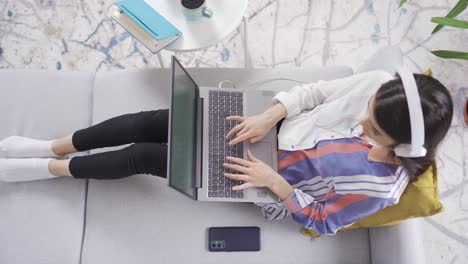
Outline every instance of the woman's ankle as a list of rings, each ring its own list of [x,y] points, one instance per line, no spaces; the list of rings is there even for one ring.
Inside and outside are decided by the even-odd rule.
[[[63,156],[72,153],[77,152],[77,151],[73,145],[72,140],[72,135],[68,135],[68,136],[61,138],[53,140],[52,141],[52,152],[58,156]]]
[[[66,153],[62,153],[60,145],[60,140],[62,139],[53,139],[51,145],[52,151],[55,155],[60,156],[66,155]]]
[[[69,169],[69,164],[70,160],[60,160],[52,159],[51,161],[50,159],[48,166],[49,172],[53,175],[57,177],[60,176],[71,176],[71,173]]]

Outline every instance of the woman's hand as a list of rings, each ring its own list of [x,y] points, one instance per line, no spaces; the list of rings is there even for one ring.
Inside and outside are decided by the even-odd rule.
[[[244,141],[248,139],[250,143],[254,143],[262,139],[269,131],[275,124],[271,118],[270,118],[263,113],[248,118],[239,116],[232,116],[226,117],[226,120],[231,120],[240,121],[241,123],[231,129],[231,131],[226,135],[226,139],[230,139],[233,135],[237,133],[237,136],[231,141],[229,143],[231,146]]]
[[[231,179],[244,181],[243,185],[235,186],[234,185],[233,190],[242,190],[247,188],[256,187],[271,187],[274,179],[278,176],[281,177],[270,167],[263,162],[255,158],[252,153],[248,149],[247,155],[250,161],[239,158],[233,157],[227,157],[225,158],[235,164],[224,163],[223,166],[226,168],[232,169],[242,174],[235,174],[225,173],[224,176]]]
[[[223,167],[235,170],[242,174],[235,174],[225,173],[224,176],[231,179],[236,180],[244,181],[243,184],[233,187],[233,191],[241,190],[253,187],[267,187],[273,192],[282,200],[286,199],[294,190],[294,189],[284,178],[263,162],[255,158],[249,149],[247,153],[249,161],[240,158],[230,157],[226,157],[226,159],[236,164],[223,163]]]
[[[250,143],[254,143],[264,138],[271,128],[275,126],[277,122],[286,116],[286,109],[280,102],[263,113],[261,114],[250,117],[232,116],[226,117],[226,120],[233,120],[241,122],[241,123],[232,128],[230,132],[226,135],[226,139],[230,139],[233,135],[237,133],[236,138],[229,142],[230,147],[231,146],[244,141],[248,139]]]

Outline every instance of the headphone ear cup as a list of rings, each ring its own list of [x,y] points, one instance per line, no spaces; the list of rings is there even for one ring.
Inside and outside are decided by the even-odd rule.
[[[413,158],[418,157],[422,157],[426,156],[427,152],[426,147],[425,149],[422,145],[417,151],[413,152],[412,147],[410,144],[398,144],[394,149],[396,156],[403,157]]]
[[[394,149],[394,153],[395,151],[396,156],[403,157],[408,157],[410,154],[411,150],[411,146],[407,144],[399,144],[401,145],[397,145]]]

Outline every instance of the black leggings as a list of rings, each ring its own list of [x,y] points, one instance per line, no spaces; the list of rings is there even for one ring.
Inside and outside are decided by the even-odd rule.
[[[115,117],[93,126],[75,132],[72,137],[72,141],[75,148],[79,151],[85,151],[98,148],[117,146],[131,143],[135,143],[120,150],[106,152],[85,156],[72,158],[69,165],[70,172],[74,178],[113,179],[122,178],[136,174],[150,174],[165,178],[167,169],[168,112],[166,108],[164,110],[148,111],[123,115]]]

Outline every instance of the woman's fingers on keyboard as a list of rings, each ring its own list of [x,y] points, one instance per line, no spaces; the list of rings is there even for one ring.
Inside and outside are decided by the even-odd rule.
[[[240,165],[235,164],[223,163],[223,166],[226,168],[232,169],[238,172],[246,174],[248,173],[248,168]]]
[[[250,137],[250,133],[248,132],[244,134],[241,134],[243,135],[237,137],[231,141],[229,143],[230,146],[236,145],[236,144],[241,142],[249,138]]]
[[[230,161],[234,162],[243,166],[248,167],[252,166],[253,164],[252,162],[244,159],[230,156],[227,156],[226,159]]]
[[[244,174],[238,174],[224,173],[224,176],[230,179],[237,180],[239,180],[246,181],[250,179],[250,177]]]
[[[237,125],[231,129],[231,131],[226,135],[226,139],[228,139],[232,137],[235,133],[243,128],[244,125],[242,124],[238,124],[240,125]]]
[[[238,185],[233,187],[232,190],[236,191],[243,190],[249,188],[254,187],[254,185],[252,183],[248,182],[241,185]]]
[[[237,137],[238,137],[244,134],[245,132],[246,134],[249,130],[248,127],[245,127],[237,133]]]
[[[232,120],[239,121],[241,122],[245,120],[247,118],[240,116],[229,116],[225,118],[227,119],[225,120]]]

